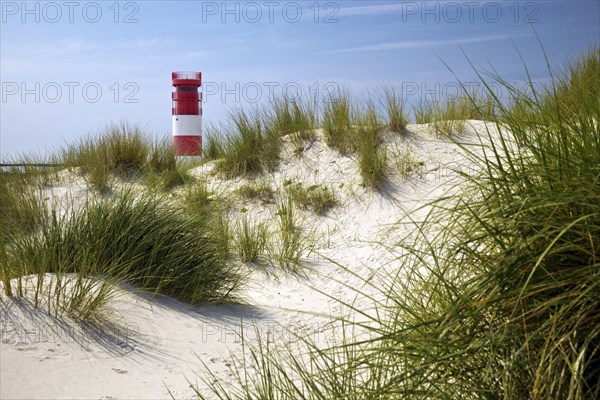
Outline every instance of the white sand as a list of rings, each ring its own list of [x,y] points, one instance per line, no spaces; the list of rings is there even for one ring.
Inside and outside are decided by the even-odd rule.
[[[406,139],[390,133],[386,138],[385,146],[392,162],[394,153],[409,145],[422,167],[407,179],[393,177],[384,195],[363,188],[355,159],[340,156],[321,141],[314,142],[301,156],[294,155],[291,143],[285,147],[281,168],[266,178],[274,188],[281,188],[285,181],[326,184],[335,189],[342,204],[321,218],[307,212],[301,213],[306,231],[312,229],[320,240],[315,253],[309,254],[304,262],[313,269],[306,278],[283,274],[276,276],[255,270],[243,292],[248,305],[232,304],[191,307],[175,300],[152,298],[143,293],[123,289],[111,305],[114,315],[114,326],[101,330],[50,317],[44,308],[34,309],[29,298],[0,302],[1,343],[0,348],[0,399],[170,399],[169,390],[175,398],[194,398],[190,384],[202,386],[197,375],[205,364],[220,377],[228,378],[231,355],[241,356],[242,349],[239,335],[242,331],[249,343],[256,343],[256,331],[280,341],[292,340],[286,329],[307,335],[325,345],[339,339],[339,331],[328,329],[328,315],[341,316],[345,311],[335,299],[355,302],[366,310],[372,302],[351,292],[346,286],[361,288],[364,283],[348,270],[366,279],[375,270],[399,268],[394,262],[395,254],[385,249],[410,233],[400,222],[422,218],[427,210],[412,211],[453,189],[459,178],[450,169],[458,167],[467,172],[472,168],[460,147],[447,140],[436,138],[427,125],[409,125]],[[68,175],[63,184],[48,191],[49,201],[82,201],[89,196],[81,179]],[[218,192],[233,191],[247,180],[222,181],[209,174],[211,167],[210,163],[193,172],[198,175],[206,175],[211,189]],[[240,204],[236,208],[245,207],[254,218],[272,221],[274,205]],[[463,142],[478,143],[477,130],[486,136],[484,122],[471,120],[460,138]],[[343,271],[331,259],[348,269]],[[315,290],[330,294],[333,299]]]

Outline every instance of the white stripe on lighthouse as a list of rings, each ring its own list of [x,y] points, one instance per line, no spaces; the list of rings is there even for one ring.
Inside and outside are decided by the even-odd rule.
[[[172,128],[173,136],[201,136],[201,122],[202,117],[199,115],[172,115]]]

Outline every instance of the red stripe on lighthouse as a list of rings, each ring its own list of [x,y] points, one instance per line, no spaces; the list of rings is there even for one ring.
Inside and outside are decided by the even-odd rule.
[[[202,136],[173,136],[173,141],[175,148],[175,152],[177,156],[202,156]]]
[[[195,92],[176,92],[172,93],[173,106],[172,111],[172,115],[201,115],[200,109],[201,109],[199,94],[196,90]]]

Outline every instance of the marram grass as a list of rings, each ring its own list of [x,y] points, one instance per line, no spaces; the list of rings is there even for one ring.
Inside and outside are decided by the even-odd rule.
[[[292,201],[302,207],[310,209],[318,215],[324,215],[331,209],[338,205],[339,201],[333,189],[327,186],[317,184],[306,187],[300,182],[295,183],[291,181],[284,183],[285,189]]]
[[[322,100],[321,107],[318,107],[318,100],[307,96],[303,99],[292,99],[281,96],[275,98],[270,106],[251,110],[235,109],[230,112],[225,134],[218,133],[216,128],[210,124],[206,137],[205,160],[215,160],[217,172],[226,178],[233,178],[239,176],[256,177],[274,170],[279,164],[284,136],[294,144],[296,154],[301,154],[305,149],[306,144],[317,139],[317,129],[321,126],[326,144],[346,156],[356,156],[364,185],[377,190],[383,190],[389,172],[387,155],[380,145],[380,135],[385,130],[403,133],[408,122],[403,103],[398,89],[392,86],[381,86],[378,95],[380,105],[384,111],[377,110],[371,99],[364,101],[365,107],[357,107],[353,98],[348,90],[344,89]],[[384,113],[384,120],[378,115]]]
[[[173,188],[177,177],[182,177],[182,167],[177,166],[173,147],[169,139],[155,140],[137,126],[133,126],[126,122],[110,123],[98,136],[89,136],[80,140],[73,145],[65,147],[57,158],[63,163],[71,167],[77,167],[89,185],[99,192],[105,193],[111,190],[117,178],[123,180],[129,180],[149,177],[148,182],[154,182],[160,177],[164,183],[164,188]]]
[[[9,265],[14,278],[38,274],[38,286],[35,293],[36,303],[43,290],[45,273],[53,273],[58,280],[67,275],[76,277],[70,290],[79,290],[78,298],[86,300],[76,308],[81,315],[92,314],[84,305],[97,306],[92,300],[98,295],[104,295],[107,291],[96,291],[96,286],[103,288],[102,284],[94,283],[96,278],[112,282],[126,282],[153,293],[177,298],[190,303],[230,300],[234,298],[241,283],[241,276],[222,256],[222,249],[227,246],[209,214],[190,216],[161,197],[147,194],[138,197],[126,192],[102,199],[91,201],[81,208],[64,213],[54,212],[42,222],[37,234],[21,236],[7,247],[3,247],[3,265]],[[63,286],[60,281],[52,286],[59,292]],[[68,300],[70,305],[74,301],[72,295]],[[55,293],[56,298],[60,299],[59,293]]]

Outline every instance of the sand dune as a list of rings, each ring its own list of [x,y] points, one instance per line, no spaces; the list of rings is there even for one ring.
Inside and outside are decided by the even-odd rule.
[[[339,341],[340,329],[327,317],[343,315],[346,311],[339,300],[353,302],[363,309],[369,310],[372,301],[349,290],[347,286],[359,288],[365,284],[359,277],[367,278],[375,271],[393,271],[399,267],[394,261],[397,255],[388,250],[401,240],[409,240],[411,232],[409,221],[419,221],[427,211],[424,204],[455,189],[460,178],[452,169],[459,168],[465,172],[476,172],[460,146],[445,138],[437,138],[428,125],[409,125],[405,137],[390,133],[385,136],[385,146],[392,163],[394,152],[409,146],[420,165],[408,178],[393,175],[382,193],[363,187],[355,159],[343,157],[319,140],[308,146],[301,155],[295,155],[291,144],[284,147],[280,169],[264,177],[275,189],[287,181],[325,184],[335,189],[341,204],[322,217],[306,212],[301,215],[305,229],[313,229],[318,240],[315,251],[306,257],[307,274],[303,277],[284,273],[275,275],[250,266],[251,274],[242,294],[247,304],[220,304],[193,307],[169,298],[156,298],[130,287],[122,287],[110,306],[113,312],[112,323],[103,327],[88,326],[51,317],[43,307],[34,309],[30,297],[0,303],[2,333],[0,349],[1,392],[4,399],[149,399],[168,398],[170,393],[176,398],[194,398],[193,385],[203,388],[198,375],[202,373],[203,363],[220,376],[227,377],[232,356],[242,356],[241,333],[249,343],[256,343],[257,332],[277,344],[295,340],[288,330],[310,336],[323,345]],[[91,195],[72,177],[47,192],[52,201],[79,201]],[[222,180],[210,174],[212,167],[210,163],[191,171],[198,176],[206,176],[212,191],[224,193],[231,192],[244,183],[245,179]],[[455,139],[472,145],[473,151],[481,153],[480,138],[485,145],[486,127],[483,121],[468,121],[466,131]],[[271,204],[245,203],[234,206],[233,218],[243,206],[255,218],[268,221],[275,209]]]

